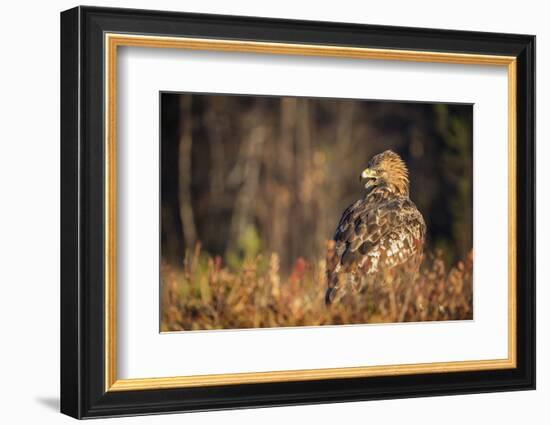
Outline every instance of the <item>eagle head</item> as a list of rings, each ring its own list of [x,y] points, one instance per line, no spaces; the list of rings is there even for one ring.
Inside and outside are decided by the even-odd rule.
[[[372,157],[367,166],[362,172],[360,176],[360,180],[366,180],[365,187],[369,191],[377,187],[385,186],[397,194],[403,196],[408,196],[409,190],[408,170],[405,163],[398,154],[390,150],[387,150]]]

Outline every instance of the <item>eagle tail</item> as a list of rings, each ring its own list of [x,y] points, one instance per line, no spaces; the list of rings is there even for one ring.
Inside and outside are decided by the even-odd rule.
[[[326,306],[330,306],[334,300],[336,293],[336,288],[334,287],[329,287],[326,292],[325,295],[325,304]]]

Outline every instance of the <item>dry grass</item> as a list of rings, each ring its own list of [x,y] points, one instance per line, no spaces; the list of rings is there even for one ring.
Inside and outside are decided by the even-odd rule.
[[[401,283],[401,278],[390,284],[381,282],[370,286],[364,293],[330,307],[324,306],[324,295],[326,287],[324,259],[312,264],[298,257],[289,278],[281,277],[278,254],[256,257],[231,268],[223,264],[220,257],[213,258],[202,252],[198,244],[195,251],[187,256],[180,269],[163,263],[161,267],[162,284],[161,331],[170,331],[275,327],[373,323],[405,321],[432,321],[473,319],[472,288],[473,256],[472,252],[454,267],[447,269],[440,253],[426,255],[418,276],[412,284]]]

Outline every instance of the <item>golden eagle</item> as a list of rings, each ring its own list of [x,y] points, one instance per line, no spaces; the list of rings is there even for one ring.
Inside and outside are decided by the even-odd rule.
[[[392,151],[388,150],[375,156],[369,161],[368,166],[360,175],[360,179],[365,181],[365,195],[347,208],[342,215],[327,253],[327,277],[328,287],[325,298],[327,305],[342,298],[350,286],[358,291],[376,279],[388,279],[388,274],[403,268],[414,277],[420,264],[422,256],[426,227],[423,217],[409,197],[409,184],[407,167],[401,158]]]

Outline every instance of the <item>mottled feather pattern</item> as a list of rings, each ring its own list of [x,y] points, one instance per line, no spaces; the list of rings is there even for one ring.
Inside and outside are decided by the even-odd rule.
[[[333,252],[327,255],[327,276],[328,280],[327,303],[333,301],[335,289],[344,289],[347,280],[340,279],[341,275],[351,274],[351,280],[363,283],[366,277],[394,268],[412,260],[415,264],[420,262],[426,229],[423,217],[409,197],[408,192],[408,179],[406,187],[401,191],[392,180],[392,176],[387,173],[373,185],[369,186],[364,198],[358,200],[348,207],[343,213],[333,238]],[[397,177],[407,176],[406,168],[397,172]],[[384,173],[386,164],[382,161],[377,163]],[[406,167],[399,157],[399,166]],[[381,154],[396,156],[393,152],[389,154],[385,153]]]

